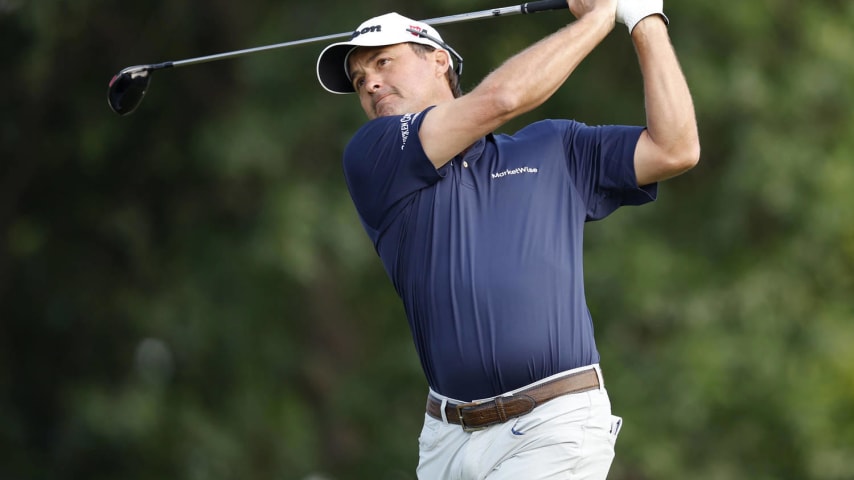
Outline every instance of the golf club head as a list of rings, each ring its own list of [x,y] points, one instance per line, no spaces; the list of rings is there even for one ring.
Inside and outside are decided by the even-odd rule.
[[[125,68],[113,77],[109,84],[108,93],[108,103],[112,110],[120,115],[126,115],[131,113],[137,108],[143,97],[150,82],[150,73],[151,69],[147,66],[136,66]]]

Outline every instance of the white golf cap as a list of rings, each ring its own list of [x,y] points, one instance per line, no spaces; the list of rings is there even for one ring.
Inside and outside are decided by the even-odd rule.
[[[372,18],[362,23],[353,33],[349,41],[332,44],[324,49],[319,56],[317,64],[317,75],[322,86],[327,90],[333,93],[345,94],[355,92],[349,76],[347,61],[350,54],[357,47],[383,46],[411,42],[428,45],[441,50],[446,50],[443,46],[428,38],[409,31],[421,32],[434,38],[440,42],[444,42],[438,32],[425,23],[413,20],[394,12]],[[450,65],[453,69],[453,59]]]

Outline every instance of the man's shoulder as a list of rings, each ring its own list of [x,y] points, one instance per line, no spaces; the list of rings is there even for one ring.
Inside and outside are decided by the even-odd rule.
[[[575,131],[586,126],[584,124],[574,120],[560,119],[544,119],[526,125],[511,134],[505,134],[495,135],[496,142],[500,144],[512,143],[521,143],[545,146],[555,141],[562,141],[567,138],[572,138]]]
[[[411,143],[417,152],[420,148],[417,138],[421,122],[429,109],[422,112],[408,113],[401,115],[396,115],[380,117],[371,120],[360,127],[350,140],[344,152],[345,164],[349,159],[356,160],[365,156],[393,155],[411,150],[413,149],[408,147]]]
[[[361,126],[352,136],[346,146],[344,152],[344,157],[345,165],[351,160],[357,160],[367,154],[376,155],[377,152],[383,150],[383,145],[391,141],[397,136],[397,132],[399,128],[399,117],[381,117],[369,121]]]
[[[585,125],[577,121],[569,119],[545,119],[534,122],[523,127],[512,136],[533,136],[543,134],[551,134],[574,130]]]
[[[392,140],[397,141],[401,141],[405,140],[414,123],[422,118],[425,112],[419,112],[415,113],[408,113],[401,115],[395,115],[379,117],[371,120],[362,125],[353,136],[348,144],[348,148],[355,146],[375,145],[379,142]]]
[[[395,127],[399,124],[401,116],[386,116],[384,117],[380,117],[370,120],[362,125],[355,133],[349,142],[357,141],[366,137],[381,135],[391,127]]]

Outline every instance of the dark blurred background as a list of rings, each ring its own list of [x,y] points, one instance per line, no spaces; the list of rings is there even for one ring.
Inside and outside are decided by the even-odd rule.
[[[412,479],[426,389],[401,307],[350,204],[340,167],[341,150],[364,119],[355,97],[327,94],[317,83],[314,68],[321,44],[272,51],[239,59],[158,72],[140,109],[125,118],[112,113],[106,103],[107,82],[125,66],[192,57],[350,30],[369,17],[393,10],[420,19],[504,6],[477,0],[401,4],[385,0],[354,2],[190,1],[0,0],[0,479]],[[672,37],[696,101],[703,151],[699,167],[663,185],[656,204],[619,211],[605,221],[588,225],[586,268],[588,296],[614,411],[626,418],[610,479],[854,479],[854,191],[854,4],[848,0],[721,2],[668,2]],[[575,118],[591,124],[643,124],[642,82],[626,28],[619,26],[546,105],[501,129],[507,132],[538,118]],[[505,58],[570,21],[569,11],[484,20],[440,27],[445,39],[465,57],[467,90]]]

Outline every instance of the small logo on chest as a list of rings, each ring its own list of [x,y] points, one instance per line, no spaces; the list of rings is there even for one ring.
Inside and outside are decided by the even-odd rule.
[[[496,179],[503,178],[508,176],[524,174],[534,174],[538,173],[538,169],[533,167],[526,167],[522,167],[514,169],[508,169],[501,172],[494,173],[490,174],[492,179]]]

